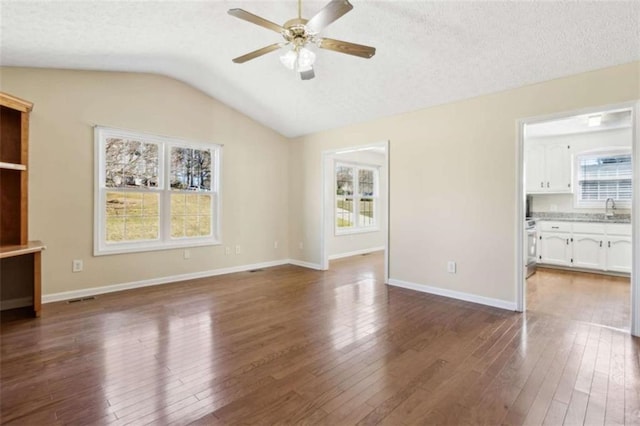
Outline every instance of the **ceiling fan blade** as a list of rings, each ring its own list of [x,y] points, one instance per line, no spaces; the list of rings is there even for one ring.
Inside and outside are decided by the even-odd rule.
[[[311,70],[300,72],[300,76],[302,80],[310,80],[314,78],[315,76],[315,74],[313,68],[309,69]]]
[[[317,33],[341,17],[352,9],[353,7],[348,0],[333,0],[311,18],[306,22],[306,27],[312,32]]]
[[[281,43],[276,43],[271,45],[270,45],[254,51],[233,59],[233,63],[243,63],[278,49],[281,47]]]
[[[228,10],[228,14],[235,17],[249,22],[277,32],[282,33],[286,31],[283,27],[270,21],[253,14],[242,9],[235,8]]]
[[[376,49],[373,47],[332,39],[326,38],[322,38],[319,44],[320,48],[331,50],[342,53],[356,56],[364,58],[370,58],[375,55]]]

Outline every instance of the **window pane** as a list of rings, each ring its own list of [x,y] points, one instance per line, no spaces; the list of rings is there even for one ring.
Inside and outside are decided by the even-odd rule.
[[[350,167],[338,166],[336,169],[336,194],[341,196],[348,195],[353,195],[354,179],[353,175],[354,173],[354,169]]]
[[[373,170],[359,170],[359,195],[364,196],[374,196],[374,174]]]
[[[172,147],[170,159],[170,185],[172,189],[189,190],[211,190],[212,163],[211,150],[201,150],[189,148],[176,147]]]
[[[180,238],[185,236],[185,216],[177,215],[171,215],[171,238]]]
[[[198,237],[211,236],[211,195],[206,194],[182,193],[171,193],[171,238]]]
[[[339,228],[346,228],[354,226],[354,216],[353,212],[354,204],[353,199],[337,199],[336,214],[336,226]]]
[[[631,200],[632,180],[632,166],[630,153],[620,155],[584,156],[578,158],[578,181],[580,201],[599,201],[603,202],[608,198],[612,198],[616,201],[620,201]]]
[[[158,187],[158,144],[137,141],[118,138],[107,138],[105,146],[105,187]]]
[[[374,211],[375,204],[374,199],[370,198],[362,198],[359,203],[359,207],[360,209],[359,214],[360,226],[364,227],[368,227],[375,226],[375,222]]]
[[[106,242],[118,242],[148,240],[159,239],[159,194],[146,192],[119,192],[111,191],[106,193]]]

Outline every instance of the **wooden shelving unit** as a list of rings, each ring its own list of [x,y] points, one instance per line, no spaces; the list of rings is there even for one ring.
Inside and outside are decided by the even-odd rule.
[[[35,317],[40,315],[41,297],[41,251],[46,247],[39,241],[28,242],[28,167],[29,117],[34,104],[11,95],[0,92],[0,287],[13,286],[22,284],[33,286],[33,301],[32,305]],[[11,259],[25,256],[30,258],[15,262]],[[17,278],[24,279],[24,283],[16,282]],[[25,270],[15,271],[17,267]],[[9,274],[10,269],[15,273]]]

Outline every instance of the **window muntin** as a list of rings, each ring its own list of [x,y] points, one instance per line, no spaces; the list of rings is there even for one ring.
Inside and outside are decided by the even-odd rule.
[[[631,152],[611,151],[612,152],[590,153],[576,156],[576,179],[577,183],[576,202],[577,207],[603,207],[605,202],[609,198],[613,198],[618,206],[630,206],[632,197],[632,181],[633,167]]]
[[[374,167],[337,163],[335,167],[335,222],[336,234],[358,232],[367,232],[377,229],[377,216],[376,212],[378,193],[378,169]]]
[[[94,254],[104,254],[152,250],[187,246],[218,244],[218,194],[220,145],[201,144],[101,127],[96,127],[96,216]]]

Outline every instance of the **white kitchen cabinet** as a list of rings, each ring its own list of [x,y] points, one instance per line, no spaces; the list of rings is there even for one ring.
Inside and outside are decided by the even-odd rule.
[[[600,234],[580,234],[572,233],[572,266],[582,268],[604,270],[606,265],[606,251],[604,247],[604,235]]]
[[[546,264],[564,266],[571,266],[571,252],[570,237],[571,239],[570,233],[542,232],[539,242],[540,242],[540,262]]]
[[[606,266],[606,270],[610,271],[631,273],[632,254],[631,244],[631,237],[621,236],[608,236],[607,247]]]
[[[532,143],[525,150],[525,163],[526,193],[567,193],[572,192],[571,184],[572,168],[570,150],[570,146],[565,144],[549,143]]]
[[[539,262],[544,264],[604,271],[631,273],[632,258],[631,241],[631,224],[622,224],[546,221],[539,221],[538,225],[539,233]]]
[[[526,190],[527,193],[535,193],[544,192],[546,183],[545,164],[545,145],[541,144],[531,144],[525,151],[525,168]]]

